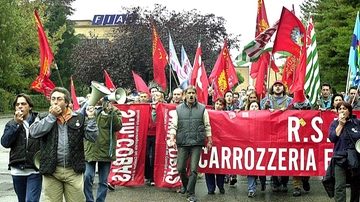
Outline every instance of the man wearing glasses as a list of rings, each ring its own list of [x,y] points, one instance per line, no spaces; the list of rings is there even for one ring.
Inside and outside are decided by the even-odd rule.
[[[40,153],[41,153],[39,170],[43,177],[43,185],[46,201],[63,201],[63,195],[66,201],[71,202],[85,201],[83,175],[85,168],[84,148],[83,137],[92,142],[96,141],[98,134],[98,128],[95,119],[95,111],[93,106],[88,106],[86,109],[87,118],[80,114],[73,111],[68,107],[71,100],[70,94],[67,89],[60,87],[55,87],[50,94],[50,105],[49,112],[38,116],[35,121],[30,127],[30,134],[35,138],[40,138]]]

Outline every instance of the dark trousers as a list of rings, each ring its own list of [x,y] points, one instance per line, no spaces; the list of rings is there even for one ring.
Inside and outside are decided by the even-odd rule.
[[[225,175],[223,174],[205,174],[206,184],[209,192],[214,191],[215,191],[217,185],[218,187],[219,188],[224,188],[224,183]]]
[[[195,195],[195,189],[197,178],[199,162],[202,149],[202,146],[178,146],[177,165],[178,171],[182,182],[182,186],[186,188],[187,190],[187,196],[191,196]],[[190,159],[189,169],[190,171],[190,177],[187,173],[187,168],[186,170],[188,159]]]
[[[154,180],[154,164],[155,148],[156,136],[148,136],[147,139],[146,151],[145,168],[145,178],[150,180],[152,183]]]
[[[17,195],[18,199],[19,202],[31,202],[31,201],[35,202],[40,200],[41,191],[42,187],[42,176],[39,174],[32,174],[28,176],[12,176],[14,189]]]
[[[334,165],[335,185],[335,189],[334,198],[336,202],[346,202],[346,188],[347,180],[350,184],[351,193],[350,202],[359,202],[360,192],[360,176],[352,177],[351,178],[350,170],[345,167],[339,166],[339,165],[335,163]]]
[[[273,187],[280,187],[282,185],[285,187],[287,187],[287,185],[289,181],[289,176],[272,176],[272,179]]]

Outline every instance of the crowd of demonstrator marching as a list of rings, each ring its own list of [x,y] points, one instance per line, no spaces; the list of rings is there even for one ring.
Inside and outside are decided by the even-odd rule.
[[[13,181],[14,189],[19,201],[39,201],[42,190],[46,201],[78,201],[105,201],[108,189],[113,190],[115,186],[108,182],[111,162],[115,160],[116,134],[122,127],[122,115],[119,109],[114,106],[114,100],[109,100],[106,96],[100,99],[94,106],[90,105],[84,100],[81,109],[76,111],[72,109],[72,100],[68,89],[57,87],[50,93],[50,106],[48,112],[40,113],[32,111],[35,104],[28,94],[18,94],[13,101],[14,116],[6,125],[1,140],[2,147],[10,148],[9,163],[9,168]],[[231,110],[235,111],[244,110],[304,110],[315,109],[323,111],[330,110],[338,113],[338,118],[332,122],[329,131],[329,138],[334,144],[333,156],[325,178],[331,182],[327,191],[334,196],[336,201],[346,201],[346,185],[351,186],[351,201],[359,201],[360,183],[359,162],[355,148],[356,141],[360,138],[358,119],[351,112],[360,108],[357,88],[350,88],[348,95],[333,93],[329,84],[325,83],[321,85],[321,95],[317,103],[311,103],[306,98],[301,102],[293,102],[293,98],[286,93],[286,88],[282,81],[275,81],[269,90],[268,96],[260,100],[253,86],[249,86],[239,92],[226,92],[223,97],[213,100],[211,87],[209,91],[208,105],[212,105],[214,110]],[[177,88],[168,96],[157,87],[150,87],[149,92],[130,92],[127,96],[127,103],[150,103],[153,107],[147,140],[145,171],[145,179],[150,185],[155,186],[154,177],[155,137],[156,103],[168,103],[177,104],[176,113],[172,120],[170,131],[170,147],[177,149],[177,167],[182,185],[177,192],[181,194],[187,194],[188,201],[196,201],[195,186],[199,175],[198,171],[200,155],[203,147],[211,151],[213,143],[208,111],[205,106],[197,101],[197,92],[195,86],[189,86],[184,89]],[[221,194],[225,194],[224,184],[228,183],[233,187],[237,182],[237,175],[216,174],[204,173],[209,195],[215,194],[216,186]],[[271,191],[276,192],[288,192],[289,176],[271,176]],[[302,190],[310,191],[309,177],[301,177],[293,176],[293,183],[294,188],[293,197],[301,197]],[[266,176],[247,176],[248,182],[248,198],[255,198],[257,178],[261,179],[261,192],[266,189]],[[93,195],[93,187],[96,165],[99,179],[97,192]]]

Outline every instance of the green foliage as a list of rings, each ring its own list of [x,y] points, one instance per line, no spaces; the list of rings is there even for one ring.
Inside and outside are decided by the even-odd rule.
[[[357,11],[359,10],[360,4],[358,0],[306,0],[301,6],[302,12],[304,16],[304,21],[307,21],[310,11],[313,15],[317,43],[320,71],[320,78],[321,84],[325,82],[330,83],[338,92],[345,91],[347,78],[349,50],[353,33]]]
[[[232,91],[235,91],[236,87],[242,83],[243,83],[245,79],[244,78],[241,74],[241,73],[237,71],[236,73],[237,75],[238,81],[239,82],[232,87]]]
[[[2,113],[9,112],[12,107],[12,103],[14,98],[14,95],[8,92],[3,89],[0,89],[0,95],[1,93],[0,100],[0,113]]]

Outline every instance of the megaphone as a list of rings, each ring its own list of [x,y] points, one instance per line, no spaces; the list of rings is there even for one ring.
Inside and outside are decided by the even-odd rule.
[[[40,160],[41,154],[39,150],[36,154],[35,152],[34,158],[33,162],[34,161],[35,168],[36,167],[39,171],[40,165]]]
[[[355,144],[355,148],[358,153],[360,153],[360,139],[358,140],[357,140]]]
[[[108,101],[113,101],[119,104],[124,104],[126,101],[126,91],[122,88],[117,88],[115,91],[110,94],[106,96],[105,95],[105,100]]]
[[[112,94],[111,93],[111,91],[106,87],[100,83],[95,81],[92,81],[91,83],[91,87],[92,89],[91,94],[89,100],[85,103],[83,107],[81,108],[80,113],[84,115],[86,114],[85,111],[88,105],[94,106],[100,99],[106,95]]]

